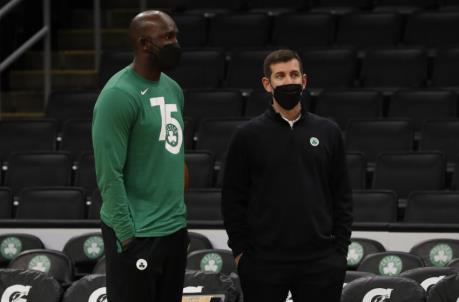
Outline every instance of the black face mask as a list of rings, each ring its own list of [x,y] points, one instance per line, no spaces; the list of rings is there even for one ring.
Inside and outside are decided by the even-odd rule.
[[[168,44],[160,48],[155,45],[155,48],[160,50],[156,52],[152,52],[151,57],[153,67],[157,67],[162,71],[170,70],[176,67],[179,63],[181,58],[182,52],[180,45],[177,43],[171,43],[173,44]]]
[[[303,89],[302,84],[288,84],[284,85],[278,86],[274,89],[274,98],[281,107],[287,110],[291,110],[300,102]]]

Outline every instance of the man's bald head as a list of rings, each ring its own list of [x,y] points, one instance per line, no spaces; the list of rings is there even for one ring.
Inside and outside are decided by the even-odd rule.
[[[144,46],[146,37],[152,39],[153,43],[157,45],[164,45],[171,36],[171,34],[175,40],[178,31],[175,23],[169,15],[163,12],[155,10],[141,12],[132,19],[129,28],[129,35],[134,47],[136,51],[140,49]]]

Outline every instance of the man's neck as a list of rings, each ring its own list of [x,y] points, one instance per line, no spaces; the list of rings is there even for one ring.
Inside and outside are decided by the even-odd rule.
[[[273,106],[274,111],[278,113],[283,117],[290,121],[294,121],[300,116],[301,110],[301,103],[298,103],[295,107],[290,110],[287,110],[283,108],[277,103],[274,101],[272,106]]]
[[[149,64],[150,63],[146,62],[140,58],[139,57],[135,57],[134,59],[133,66],[134,71],[141,76],[146,79],[152,81],[158,81],[160,77],[161,71],[156,69],[152,69]]]

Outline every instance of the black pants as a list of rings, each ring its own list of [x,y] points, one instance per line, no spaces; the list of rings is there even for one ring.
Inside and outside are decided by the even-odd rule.
[[[239,263],[238,269],[244,298],[244,302],[285,302],[289,291],[291,291],[294,302],[339,302],[340,300],[346,267],[346,259],[344,255],[335,252],[330,255],[316,261],[292,262],[282,262],[264,261],[249,253],[242,256]]]
[[[189,241],[187,230],[182,229],[173,234],[163,237],[136,238],[128,244],[127,248],[122,252],[118,254],[115,233],[111,228],[102,223],[102,233],[105,247],[106,265],[106,277],[107,299],[111,302],[130,302],[134,301],[151,302],[180,302],[182,296],[187,250]]]

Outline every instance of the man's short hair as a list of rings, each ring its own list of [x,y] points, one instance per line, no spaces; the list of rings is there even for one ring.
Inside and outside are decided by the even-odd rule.
[[[264,74],[269,80],[272,74],[271,65],[278,63],[283,63],[288,62],[294,59],[298,60],[300,67],[300,71],[303,75],[303,70],[302,61],[300,57],[297,52],[294,51],[289,49],[282,49],[271,52],[265,59],[263,68]]]

